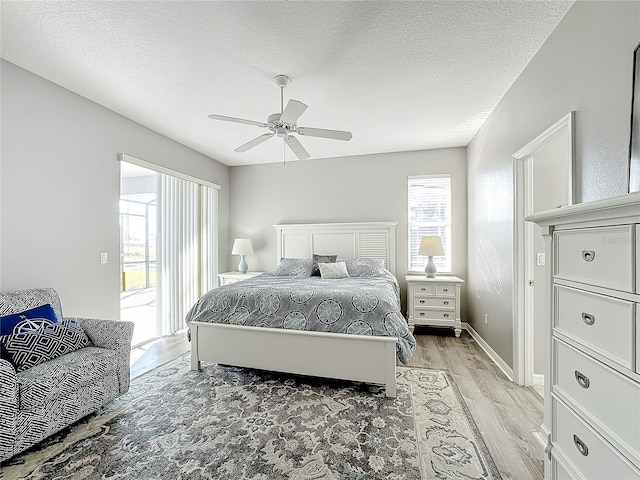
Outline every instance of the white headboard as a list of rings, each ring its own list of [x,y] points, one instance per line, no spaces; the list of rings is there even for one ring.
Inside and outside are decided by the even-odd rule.
[[[395,242],[397,222],[360,222],[356,223],[291,224],[283,225],[273,225],[277,232],[277,261],[284,257],[289,258],[312,258],[313,254],[336,255],[340,258],[377,258],[384,259],[386,268],[395,275],[396,259],[396,242]]]

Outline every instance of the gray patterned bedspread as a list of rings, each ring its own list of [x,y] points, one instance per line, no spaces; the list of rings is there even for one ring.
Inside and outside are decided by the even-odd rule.
[[[203,295],[187,314],[185,323],[196,321],[290,329],[379,336],[392,336],[397,338],[396,353],[401,362],[406,364],[415,350],[416,343],[401,312],[398,282],[389,272],[388,275],[376,277],[353,277],[338,279],[324,279],[320,277],[289,277],[264,274],[239,282],[216,288]]]

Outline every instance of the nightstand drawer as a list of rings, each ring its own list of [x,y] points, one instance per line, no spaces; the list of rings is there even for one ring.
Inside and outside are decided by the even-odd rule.
[[[636,458],[640,459],[640,385],[597,361],[562,342],[554,339],[554,349],[557,365],[553,381],[553,388],[588,413],[592,420],[612,443],[622,443]],[[613,403],[611,393],[615,391],[615,400]]]
[[[447,284],[432,284],[428,285],[416,285],[414,288],[414,293],[416,296],[420,296],[424,295],[429,296],[435,295],[440,296],[448,296],[455,297],[456,293],[456,289],[455,285]]]
[[[555,412],[552,427],[552,440],[562,452],[579,471],[585,479],[627,480],[640,478],[640,472],[630,464],[615,450],[561,401],[552,396],[552,408]]]
[[[414,304],[416,308],[425,307],[435,307],[443,309],[455,309],[455,298],[429,297],[422,297],[416,296],[414,300]]]
[[[427,319],[434,320],[442,320],[454,322],[456,320],[454,311],[443,310],[435,309],[422,308],[416,307],[414,310],[414,318],[417,320]]]
[[[635,246],[633,240],[633,227],[629,225],[598,228],[589,228],[577,230],[568,230],[555,233],[556,255],[555,269],[554,273],[556,277],[579,282],[597,285],[627,292],[634,292],[634,278],[633,252]]]
[[[628,301],[571,288],[556,285],[554,289],[555,309],[555,319],[554,326],[557,331],[573,338],[630,370],[634,370],[634,304]]]

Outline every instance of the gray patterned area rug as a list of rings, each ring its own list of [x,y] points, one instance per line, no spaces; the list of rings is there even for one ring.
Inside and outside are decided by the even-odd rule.
[[[129,392],[102,409],[3,465],[1,478],[52,479],[250,479],[254,480],[369,479],[411,480],[416,479],[501,479],[452,377],[445,371],[398,367],[398,398],[386,399],[382,388],[352,383],[276,374],[204,363],[202,372],[192,372],[187,355],[135,379]]]

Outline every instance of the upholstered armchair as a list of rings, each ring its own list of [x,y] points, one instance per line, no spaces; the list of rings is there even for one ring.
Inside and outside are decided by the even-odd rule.
[[[128,390],[130,379],[130,350],[134,323],[122,321],[63,317],[58,293],[52,287],[4,293],[0,293],[0,318],[44,305],[50,304],[58,321],[81,327],[88,340],[83,347],[25,369],[13,362],[7,350],[0,361],[0,462],[5,460],[23,451],[96,410]],[[0,340],[9,338],[5,335]]]

